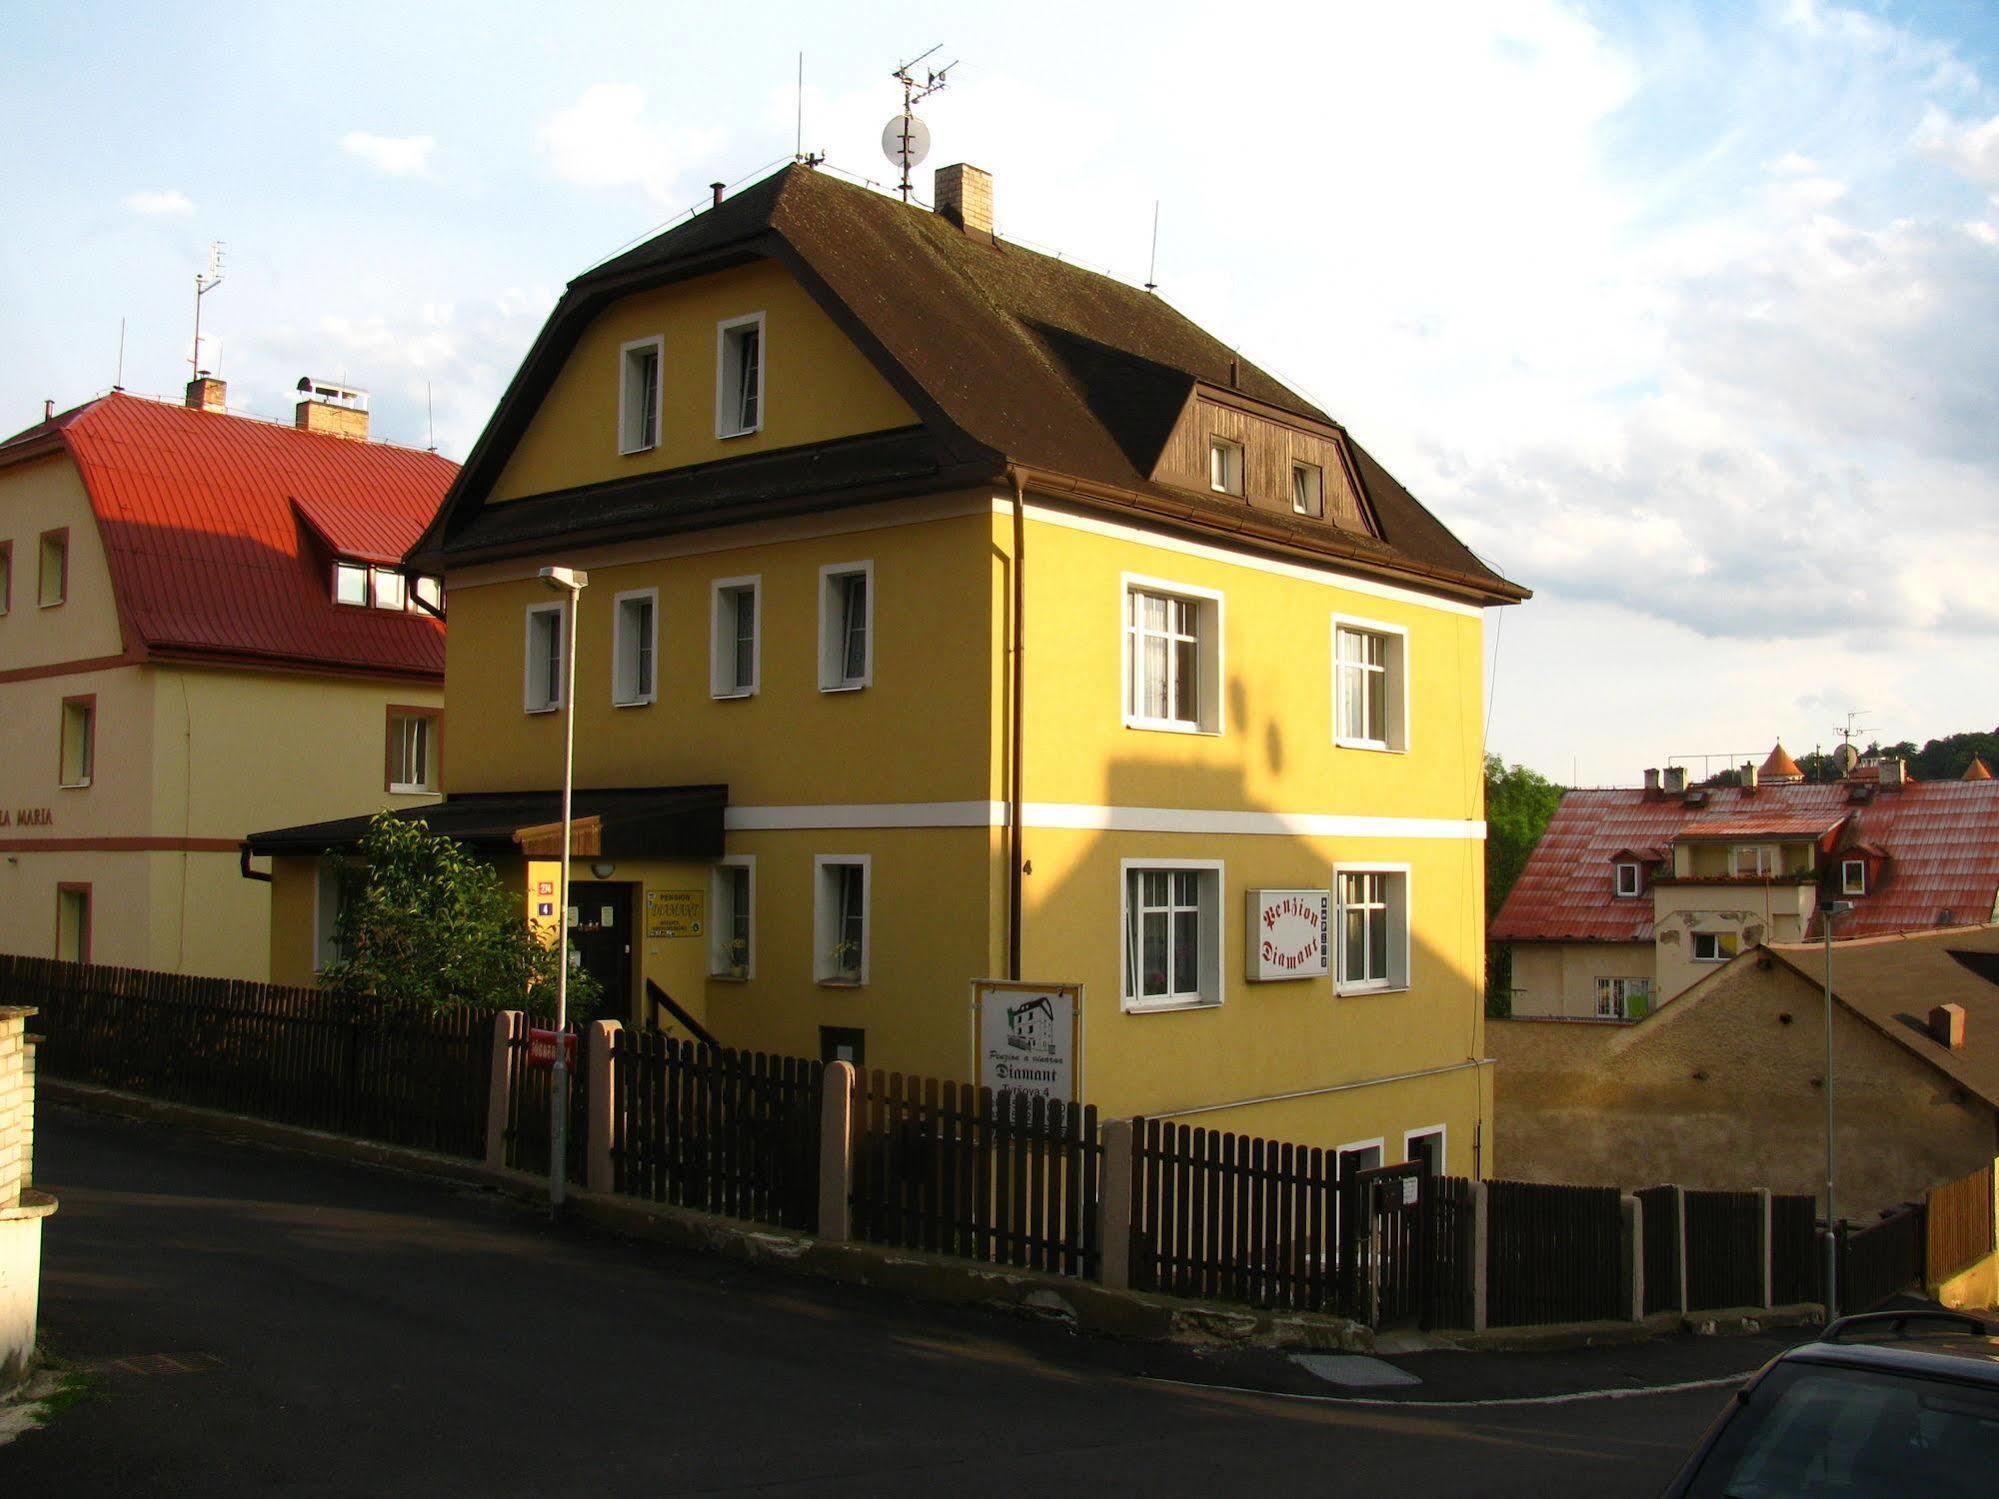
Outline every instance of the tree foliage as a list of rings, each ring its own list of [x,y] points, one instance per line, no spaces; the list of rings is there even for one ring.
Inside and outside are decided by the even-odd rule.
[[[1488,923],[1495,917],[1557,809],[1565,789],[1522,765],[1509,765],[1498,756],[1487,754],[1485,761],[1486,824],[1486,903]],[[1510,962],[1506,954],[1489,942],[1487,957],[1487,1006],[1489,1014],[1504,1015],[1510,1011]]]
[[[420,823],[383,813],[371,820],[336,926],[341,956],[322,973],[323,985],[337,994],[394,1007],[439,1008],[462,1005],[485,1009],[521,1009],[540,1018],[552,1017],[556,1003],[559,951],[525,920],[524,896],[505,888],[497,870],[448,837],[432,833]],[[587,972],[572,966],[568,987],[568,1010],[573,1019],[587,1016],[602,991]]]

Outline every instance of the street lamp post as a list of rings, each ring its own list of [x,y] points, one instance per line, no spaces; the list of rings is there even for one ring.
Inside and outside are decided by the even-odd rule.
[[[1826,1115],[1825,1137],[1826,1222],[1825,1309],[1828,1322],[1836,1315],[1837,1296],[1836,1273],[1836,1241],[1834,1211],[1835,1155],[1835,1135],[1833,1030],[1832,933],[1834,919],[1852,910],[1852,902],[1833,901],[1821,908],[1824,945],[1824,997],[1825,1063],[1823,1083]]]
[[[576,643],[581,590],[588,584],[587,571],[551,566],[539,568],[539,575],[551,589],[566,592],[568,599],[563,628],[565,655],[562,692],[565,726],[565,748],[562,790],[562,843],[558,898],[558,979],[550,1103],[550,1157],[549,1198],[552,1215],[559,1212],[565,1198],[568,1094],[566,1027],[566,1004],[569,963],[569,910],[572,822]]]

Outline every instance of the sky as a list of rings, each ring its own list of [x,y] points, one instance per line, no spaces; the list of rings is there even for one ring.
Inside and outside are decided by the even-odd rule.
[[[1830,746],[1853,712],[1865,738],[1918,740],[1999,722],[1999,8],[1973,0],[1782,0],[1614,5],[1539,0],[1207,5],[937,4],[915,13],[833,5],[210,4],[9,3],[0,10],[0,95],[10,102],[0,253],[0,431],[100,394],[119,377],[135,393],[177,394],[189,373],[195,275],[220,239],[224,280],[203,302],[203,339],[237,410],[284,419],[302,374],[368,388],[376,436],[464,456],[567,279],[706,200],[710,181],[753,181],[804,147],[857,177],[892,180],[878,137],[900,102],[893,66],[939,42],[950,85],[918,107],[934,135],[930,168],[963,159],[993,171],[999,232],[1136,283],[1147,280],[1156,205],[1159,294],[1330,412],[1496,569],[1536,590],[1532,602],[1487,614],[1488,749],[1568,784],[1636,784],[1645,766]]]

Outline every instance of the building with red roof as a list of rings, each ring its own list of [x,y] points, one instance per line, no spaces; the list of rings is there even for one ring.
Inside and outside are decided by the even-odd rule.
[[[0,950],[175,971],[259,978],[268,973],[269,884],[242,877],[237,847],[249,830],[367,806],[421,805],[439,787],[445,629],[438,583],[404,574],[401,557],[430,522],[458,468],[434,453],[367,441],[364,394],[320,385],[303,395],[291,426],[228,413],[221,381],[202,376],[178,405],[111,392],[0,441],[0,706],[10,753],[0,759]]]
[[[1858,764],[1837,783],[1765,782],[1756,766],[1746,766],[1736,785],[1688,788],[1683,771],[1648,772],[1644,789],[1570,790],[1491,927],[1490,938],[1511,950],[1515,1014],[1631,1019],[1677,995],[1738,953],[1760,944],[1819,940],[1828,902],[1845,901],[1852,908],[1836,918],[1835,937],[1855,939],[1999,921],[1999,780],[1916,781],[1894,760]],[[1779,747],[1768,763],[1790,763]]]

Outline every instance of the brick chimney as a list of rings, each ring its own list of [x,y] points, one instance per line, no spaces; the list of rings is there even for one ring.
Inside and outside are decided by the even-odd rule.
[[[991,236],[993,231],[993,180],[990,172],[965,164],[957,164],[937,169],[934,175],[935,211],[970,235]]]
[[[1669,766],[1664,769],[1663,776],[1664,790],[1667,795],[1679,795],[1685,793],[1687,782],[1687,772],[1684,766]]]
[[[1931,1008],[1928,1017],[1928,1029],[1931,1037],[1941,1045],[1954,1051],[1964,1046],[1966,1011],[1956,1003],[1947,1003]]]
[[[1647,768],[1644,772],[1644,795],[1646,800],[1658,800],[1660,796],[1660,771],[1656,768]]]
[[[226,411],[226,384],[222,379],[208,374],[199,374],[185,386],[185,405],[190,408],[221,413]]]
[[[365,391],[304,377],[298,383],[299,398],[295,408],[295,426],[301,430],[357,440],[366,440],[369,428],[368,395]]]

